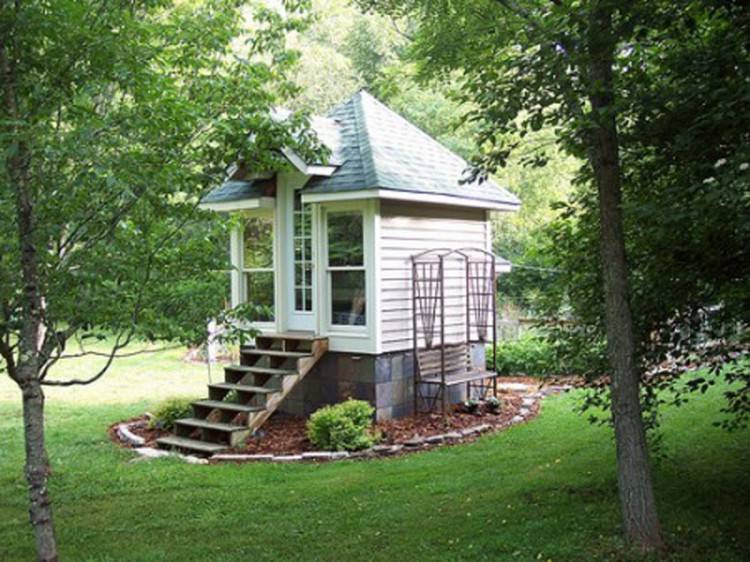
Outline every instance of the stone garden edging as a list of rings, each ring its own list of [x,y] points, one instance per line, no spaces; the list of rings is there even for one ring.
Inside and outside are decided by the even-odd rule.
[[[131,427],[142,426],[145,422],[141,420],[121,423],[116,426],[116,434],[122,441],[131,446],[138,456],[129,462],[135,462],[165,457],[173,457],[178,458],[190,464],[206,464],[226,462],[240,463],[255,462],[285,463],[304,462],[326,462],[350,459],[367,459],[392,456],[474,441],[481,434],[498,432],[518,424],[531,420],[538,412],[537,404],[546,396],[569,390],[569,385],[548,387],[523,395],[521,407],[516,415],[508,422],[496,425],[485,423],[470,427],[441,434],[426,436],[415,436],[402,442],[386,445],[376,445],[368,449],[354,452],[340,451],[312,451],[294,454],[273,455],[269,454],[216,453],[207,458],[197,457],[145,446],[145,439],[132,431]]]

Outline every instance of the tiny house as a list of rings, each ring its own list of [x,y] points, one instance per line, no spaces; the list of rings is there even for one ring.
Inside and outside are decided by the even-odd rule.
[[[255,382],[247,388],[259,388],[274,375],[280,376],[275,395],[260,402],[247,401],[305,416],[322,405],[351,397],[371,401],[379,419],[406,416],[419,407],[419,371],[428,369],[417,355],[439,341],[424,334],[426,327],[434,332],[439,322],[441,351],[430,364],[443,366],[460,356],[461,371],[483,371],[485,342],[468,320],[476,303],[469,302],[470,267],[467,249],[491,259],[490,299],[494,305],[495,274],[509,271],[510,263],[492,255],[491,213],[515,212],[521,204],[516,196],[491,181],[462,183],[468,163],[363,90],[322,117],[312,120],[313,129],[332,154],[327,163],[306,163],[293,152],[284,152],[291,165],[287,171],[236,170],[225,183],[203,198],[202,208],[241,215],[243,224],[230,235],[232,305],[248,302],[267,305],[268,313],[256,323],[261,332],[254,349],[242,349],[242,362],[223,388],[214,389],[213,403],[205,405],[206,414],[236,382]],[[434,268],[422,263],[420,271],[441,277],[424,279],[423,292],[440,288],[440,311],[437,296],[422,295],[432,316],[421,314],[416,299],[417,256],[433,258]],[[463,374],[450,399],[460,399],[466,392]],[[259,418],[249,425],[256,428],[270,413],[249,412]],[[456,350],[448,347],[452,341],[464,342]]]

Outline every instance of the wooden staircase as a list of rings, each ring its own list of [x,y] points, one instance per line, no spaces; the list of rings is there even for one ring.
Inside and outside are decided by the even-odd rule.
[[[290,392],[309,372],[328,348],[328,339],[302,332],[291,332],[278,334],[257,336],[255,347],[241,347],[240,352],[240,365],[225,366],[225,382],[208,384],[209,398],[193,402],[193,417],[176,420],[174,434],[157,440],[160,447],[187,451],[194,454],[210,454],[241,445],[249,435],[263,424],[274,412]]]

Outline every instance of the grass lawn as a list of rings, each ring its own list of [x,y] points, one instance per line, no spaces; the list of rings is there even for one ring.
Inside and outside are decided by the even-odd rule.
[[[576,396],[570,395],[547,399],[537,420],[470,444],[392,459],[312,465],[244,465],[196,466],[169,459],[127,464],[133,455],[110,444],[104,431],[110,423],[139,413],[155,404],[149,399],[202,393],[206,379],[205,367],[182,364],[178,350],[120,360],[107,378],[86,389],[51,389],[48,402],[48,442],[53,471],[51,485],[62,560],[256,560],[260,559],[361,560],[561,560],[626,559],[622,552],[611,434],[607,429],[592,426],[571,411]],[[729,434],[712,426],[721,400],[718,388],[682,407],[665,412],[664,445],[668,456],[655,467],[658,502],[674,560],[750,560],[750,431]],[[30,560],[34,557],[32,533],[27,521],[26,492],[22,474],[23,447],[19,394],[7,380],[0,380],[0,561]]]

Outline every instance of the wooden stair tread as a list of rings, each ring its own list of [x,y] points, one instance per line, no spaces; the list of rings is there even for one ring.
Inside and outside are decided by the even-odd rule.
[[[293,375],[298,374],[296,370],[272,368],[266,367],[247,366],[239,365],[224,366],[225,370],[243,372],[276,375]]]
[[[313,341],[325,339],[327,337],[314,334],[313,332],[284,332],[280,333],[273,333],[263,334],[256,336],[255,340],[262,339],[290,340]]]
[[[211,408],[238,412],[247,413],[257,412],[265,409],[264,407],[245,405],[232,402],[213,400],[200,400],[193,403],[193,405]]]
[[[242,348],[240,352],[244,354],[276,357],[293,358],[297,359],[309,357],[313,356],[311,352],[306,352],[286,351],[271,349],[247,348]]]
[[[157,439],[157,443],[163,447],[177,447],[183,449],[188,449],[205,453],[213,453],[228,449],[227,445],[206,442],[198,440],[181,437],[172,436],[168,436]]]
[[[217,422],[212,422],[204,419],[192,418],[183,418],[185,419],[180,419],[175,422],[176,424],[188,426],[196,428],[207,429],[226,432],[241,431],[249,431],[249,427]]]
[[[234,390],[244,392],[251,392],[261,394],[267,394],[277,392],[277,390],[258,386],[223,382],[221,383],[216,383],[208,384],[209,388],[215,388],[227,390]]]

